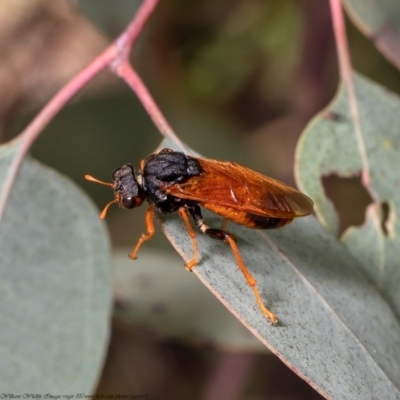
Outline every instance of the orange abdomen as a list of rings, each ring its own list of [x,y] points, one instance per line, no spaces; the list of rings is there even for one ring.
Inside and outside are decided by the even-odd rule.
[[[266,217],[253,214],[233,208],[214,204],[212,203],[200,203],[203,207],[215,213],[228,220],[237,224],[256,229],[272,229],[281,227],[293,221],[293,218],[288,219],[284,218],[280,218]]]

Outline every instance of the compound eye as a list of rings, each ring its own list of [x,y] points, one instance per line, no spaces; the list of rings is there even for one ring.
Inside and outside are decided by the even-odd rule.
[[[123,197],[121,203],[122,201],[122,206],[127,209],[131,209],[135,207],[136,205],[136,201],[134,197]]]

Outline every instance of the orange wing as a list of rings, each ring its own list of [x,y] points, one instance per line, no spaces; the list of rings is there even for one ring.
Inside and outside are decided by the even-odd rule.
[[[172,185],[167,192],[177,197],[196,201],[203,204],[208,203],[230,208],[265,217],[289,219],[308,215],[313,212],[313,201],[305,195],[283,183],[263,175],[233,162],[227,162],[198,158],[199,163],[204,171],[203,175],[192,177],[185,183]]]

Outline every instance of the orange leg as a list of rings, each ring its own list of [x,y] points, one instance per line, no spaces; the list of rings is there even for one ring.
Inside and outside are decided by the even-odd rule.
[[[202,216],[200,208],[197,204],[187,209],[194,219],[196,224],[202,232],[212,238],[227,242],[230,246],[234,255],[238,265],[254,293],[258,306],[266,317],[275,325],[278,321],[276,315],[269,310],[267,308],[263,303],[257,288],[255,280],[248,270],[241,256],[237,247],[234,235],[226,232],[224,230],[211,228],[206,225]],[[195,258],[190,262],[197,260],[197,246],[196,244],[195,253]],[[187,219],[187,213],[185,212],[184,220]],[[189,226],[189,221],[185,222]],[[189,232],[192,231],[191,226]],[[228,222],[226,219],[224,223]]]
[[[256,281],[250,273],[247,268],[240,254],[234,239],[228,233],[224,241],[228,242],[232,250],[236,260],[247,281],[252,289],[254,293],[257,303],[259,307],[266,317],[271,320],[272,324],[276,324],[278,321],[276,315],[269,310],[267,308],[263,303],[263,302],[256,286]]]
[[[155,232],[153,220],[154,206],[150,205],[146,213],[145,219],[147,232],[141,236],[141,237],[138,241],[134,249],[129,256],[132,260],[137,258],[137,254],[140,248],[144,242],[150,240],[153,236]]]
[[[191,271],[194,266],[197,265],[198,261],[198,250],[196,236],[194,231],[190,223],[187,210],[182,207],[178,209],[178,211],[180,216],[183,220],[186,228],[192,241],[194,255],[192,260],[185,264],[185,268],[189,271]]]

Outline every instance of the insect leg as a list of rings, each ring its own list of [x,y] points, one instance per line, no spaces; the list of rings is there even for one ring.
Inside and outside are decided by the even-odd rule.
[[[154,206],[150,205],[146,213],[145,219],[147,232],[141,236],[141,237],[138,241],[134,249],[129,256],[132,260],[137,258],[137,254],[142,244],[146,241],[150,240],[153,236],[155,232],[153,220]]]
[[[275,325],[278,321],[277,316],[273,313],[264,305],[256,285],[256,281],[247,268],[241,256],[235,241],[235,237],[231,234],[219,229],[210,228],[205,224],[202,216],[201,211],[199,206],[195,206],[187,208],[193,217],[197,225],[203,233],[214,239],[221,240],[227,242],[230,246],[238,265],[245,277],[248,283],[252,289],[254,293],[257,303],[259,307],[265,316]]]
[[[249,272],[240,254],[234,239],[228,234],[227,235],[225,241],[229,243],[230,246],[238,264],[244,275],[247,281],[251,287],[253,291],[258,305],[261,310],[267,318],[269,318],[272,324],[277,324],[278,320],[275,314],[270,311],[264,304],[258,291],[256,284],[257,283],[253,276]]]
[[[190,237],[191,237],[193,247],[193,251],[194,255],[192,260],[185,264],[185,266],[188,271],[191,271],[194,266],[197,265],[198,261],[198,251],[197,242],[196,238],[195,233],[190,223],[188,216],[188,211],[183,207],[182,207],[178,209],[178,211],[180,216],[183,220]]]

